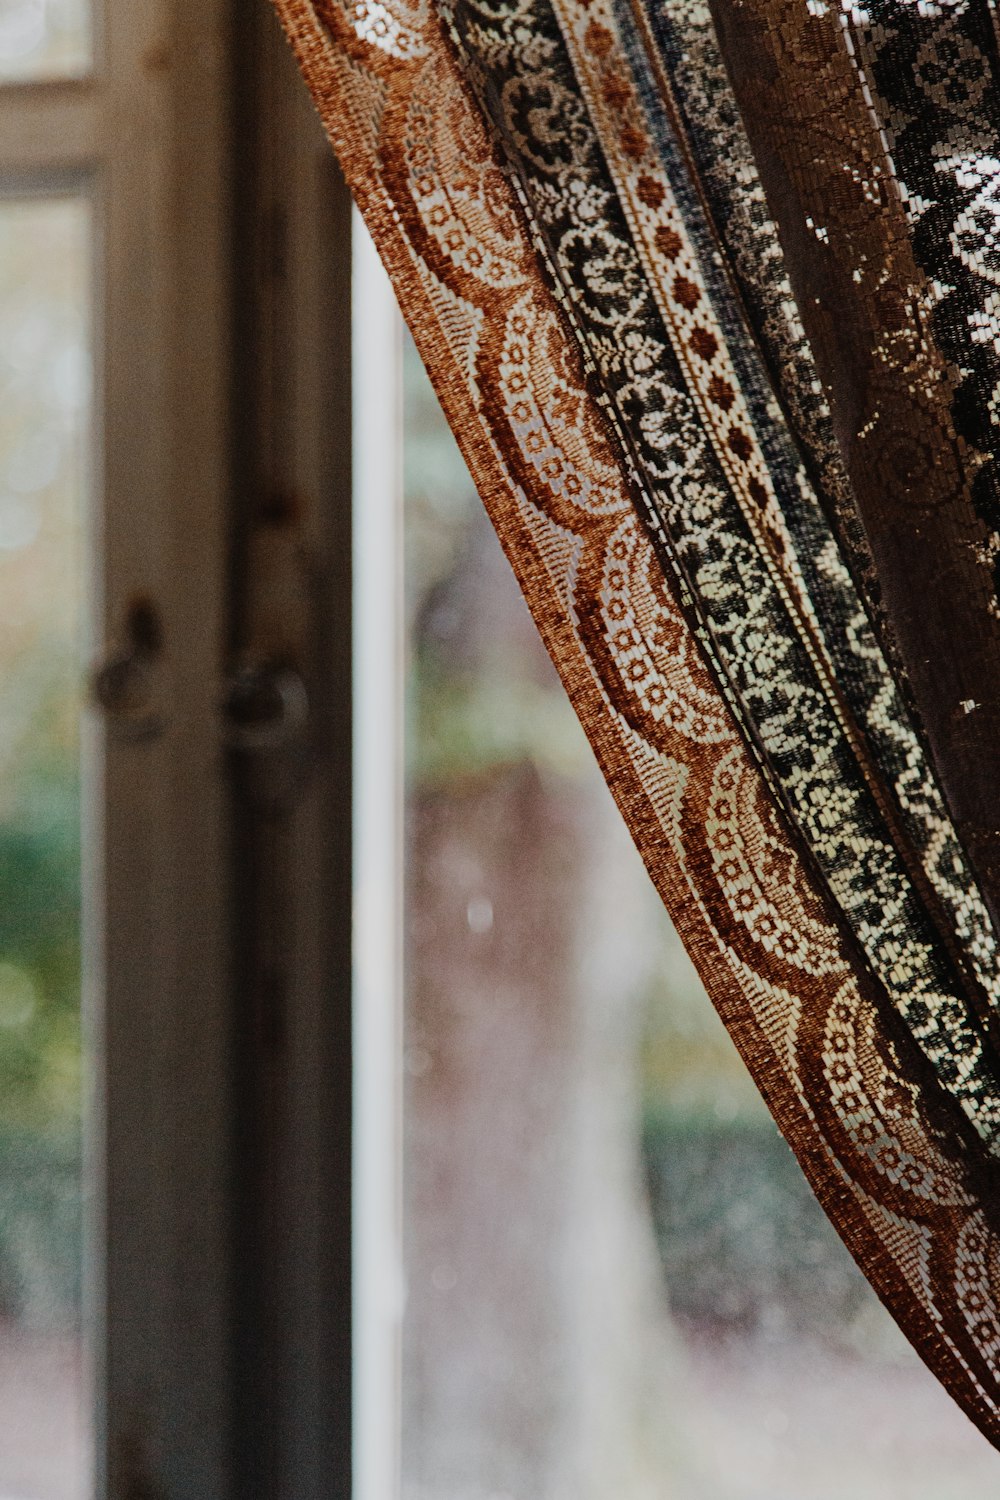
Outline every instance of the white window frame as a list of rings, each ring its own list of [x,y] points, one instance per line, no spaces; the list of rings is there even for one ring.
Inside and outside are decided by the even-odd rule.
[[[403,1243],[403,1091],[404,771],[405,600],[402,447],[402,320],[391,284],[359,216],[355,212],[353,242],[354,544],[353,548],[355,725],[354,730],[354,987],[353,1310],[353,1500],[396,1500],[401,1491],[402,1327],[405,1298]]]

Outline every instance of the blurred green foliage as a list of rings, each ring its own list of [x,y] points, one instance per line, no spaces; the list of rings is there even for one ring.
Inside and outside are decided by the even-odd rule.
[[[0,1315],[40,1328],[72,1325],[79,1317],[82,1207],[81,1140],[80,775],[78,733],[80,689],[79,637],[83,575],[80,538],[85,522],[90,363],[88,348],[89,208],[79,197],[8,199],[0,207],[0,641]]]
[[[80,1188],[80,800],[78,761],[55,732],[60,704],[43,702],[20,754],[6,765],[20,783],[16,809],[0,821],[0,1311],[33,1324],[58,1325],[75,1319],[79,1305],[81,1193]]]

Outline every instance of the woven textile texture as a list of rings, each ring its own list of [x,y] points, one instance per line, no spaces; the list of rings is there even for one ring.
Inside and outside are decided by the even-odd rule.
[[[1000,204],[1000,59],[995,8],[984,0],[275,0],[314,96],[478,488],[637,845],[719,1011],[832,1221],[901,1326],[966,1412],[1000,1446],[1000,876]]]

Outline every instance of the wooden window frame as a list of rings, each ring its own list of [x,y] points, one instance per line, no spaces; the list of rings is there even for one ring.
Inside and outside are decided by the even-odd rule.
[[[136,619],[155,620],[150,733],[90,707],[85,715],[84,1019],[87,1054],[85,1312],[98,1500],[323,1500],[351,1495],[351,674],[350,211],[346,193],[266,0],[95,0],[95,65],[85,78],[0,84],[0,193],[83,192],[94,204],[95,432],[89,503],[86,658],[98,665],[135,644]],[[308,695],[308,725],[276,752],[229,743],[224,710],[232,674],[250,664],[295,674]]]

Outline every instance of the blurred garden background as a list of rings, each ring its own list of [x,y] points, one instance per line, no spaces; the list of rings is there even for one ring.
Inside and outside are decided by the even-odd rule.
[[[0,200],[0,1494],[7,1500],[66,1500],[79,1492],[79,1429],[82,1178],[81,1165],[80,764],[82,556],[90,401],[90,216],[87,201],[69,196]]]
[[[410,342],[405,355],[405,486],[408,655],[407,940],[404,1207],[406,1274],[403,1380],[405,1500],[796,1500],[970,1500],[1000,1492],[1000,1461],[911,1352],[828,1224],[724,1031],[651,888],[533,626]]]

